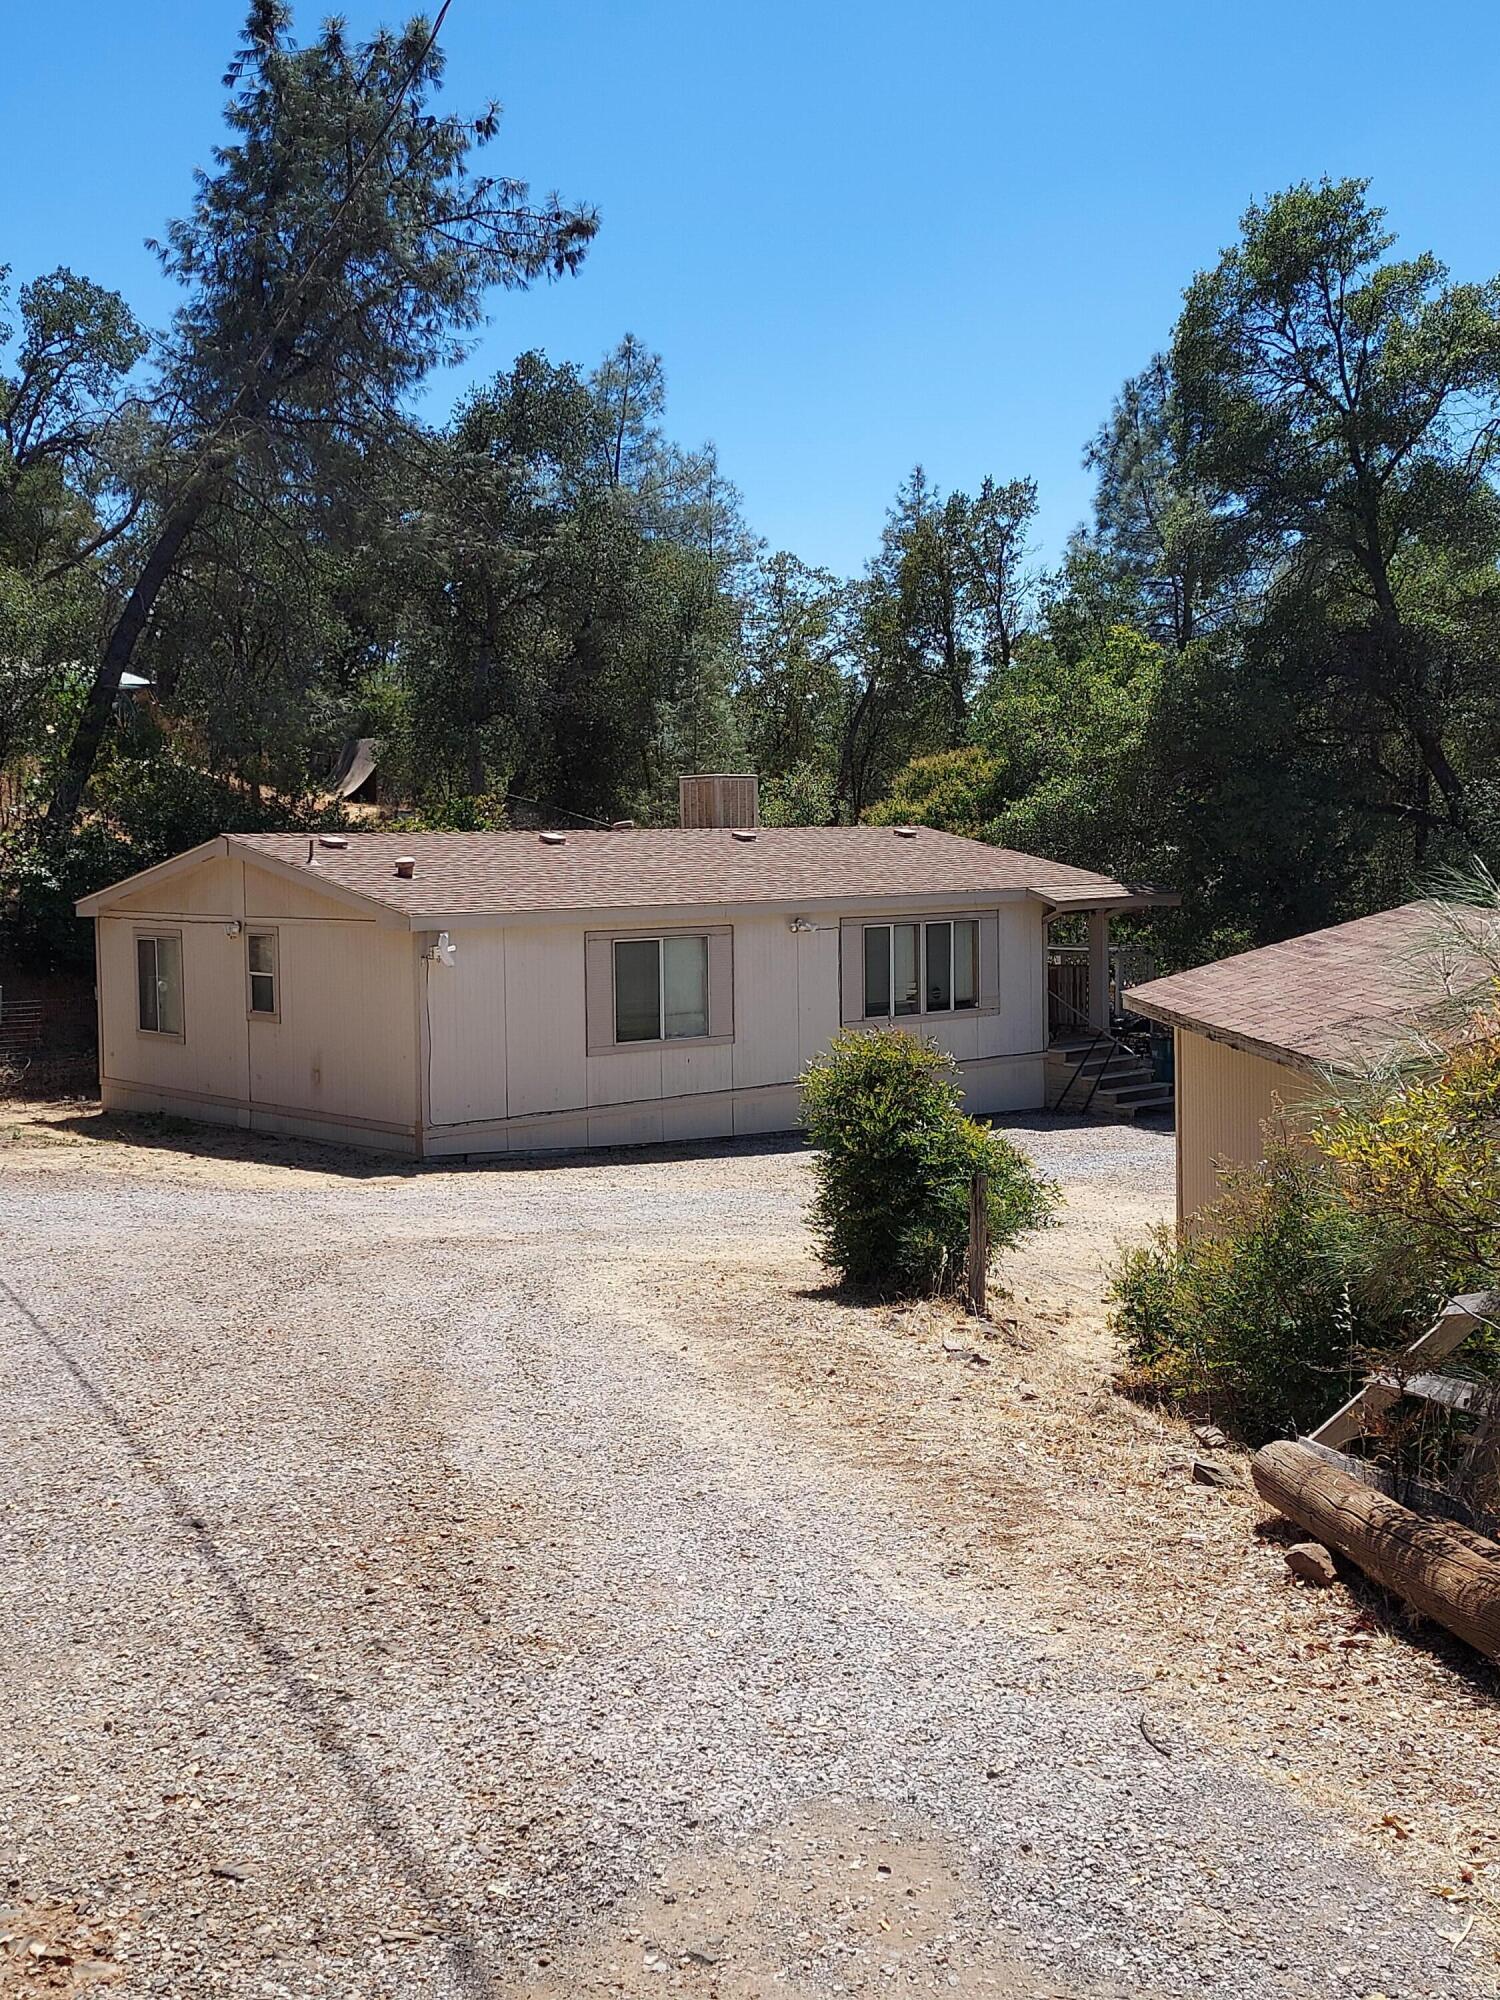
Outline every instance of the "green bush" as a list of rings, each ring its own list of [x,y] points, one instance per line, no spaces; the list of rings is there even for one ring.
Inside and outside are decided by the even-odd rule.
[[[1052,1218],[1058,1194],[1016,1146],[962,1113],[956,1062],[934,1043],[903,1031],[842,1031],[802,1077],[802,1118],[811,1141],[819,1150],[816,1196],[810,1212],[824,1261],[853,1283],[905,1295],[955,1290],[964,1272],[971,1178],[979,1169],[988,1173],[991,1246],[1001,1248]]]
[[[252,796],[246,788],[197,768],[172,748],[158,747],[143,755],[110,754],[100,763],[89,788],[87,811],[66,846],[59,852],[44,838],[42,794],[32,798],[32,816],[0,833],[0,925],[6,947],[20,964],[80,967],[92,963],[93,929],[75,916],[73,901],[228,831],[343,829],[350,823],[341,807]]]
[[[1163,1227],[1150,1244],[1126,1252],[1112,1282],[1113,1320],[1137,1384],[1175,1403],[1200,1404],[1253,1443],[1314,1427],[1352,1390],[1371,1356],[1407,1343],[1444,1294],[1440,1274],[1422,1260],[1401,1253],[1387,1231],[1351,1209],[1320,1162],[1282,1141],[1258,1164],[1226,1172],[1223,1197],[1181,1237]]]

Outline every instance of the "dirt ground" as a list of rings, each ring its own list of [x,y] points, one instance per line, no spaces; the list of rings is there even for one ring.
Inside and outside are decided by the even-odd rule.
[[[434,1170],[55,1106],[0,1109],[0,1338],[7,1354],[9,1467],[0,1466],[0,1686],[11,1743],[0,1768],[0,1993],[389,1994],[427,1991],[551,2000],[576,1993],[1081,1995],[1198,1992],[1442,1997],[1496,1990],[1500,1809],[1495,1675],[1348,1579],[1322,1593],[1288,1578],[1276,1527],[1245,1484],[1194,1484],[1187,1428],[1115,1396],[1102,1288],[1112,1253],[1170,1211],[1170,1135],[1037,1118],[1014,1131],[1066,1188],[1065,1222],[1009,1258],[987,1326],[940,1306],[860,1307],[829,1289],[801,1223],[810,1165],[794,1147],[615,1157],[542,1167]]]

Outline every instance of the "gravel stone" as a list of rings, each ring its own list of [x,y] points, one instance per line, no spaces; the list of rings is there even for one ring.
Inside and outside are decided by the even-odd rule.
[[[637,1259],[777,1238],[807,1191],[799,1158],[776,1148],[429,1171],[270,1141],[201,1142],[167,1132],[150,1142],[0,1154],[0,1343],[7,1387],[0,1475],[0,1683],[9,1747],[0,1764],[0,1888],[11,1902],[84,1912],[144,1993],[378,1996],[615,1992],[1110,1995],[1322,1996],[1343,1992],[1464,2000],[1492,1988],[1345,1827],[1153,1709],[1147,1736],[1126,1632],[1113,1665],[1058,1642],[1014,1592],[1000,1602],[946,1571],[943,1541],[879,1476],[820,1449],[817,1433],[709,1374],[631,1312],[613,1274]]]

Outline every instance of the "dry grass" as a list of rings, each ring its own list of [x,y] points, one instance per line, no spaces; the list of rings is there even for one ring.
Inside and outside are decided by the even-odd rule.
[[[947,1305],[863,1306],[841,1299],[803,1250],[769,1265],[759,1243],[739,1255],[690,1257],[650,1271],[632,1265],[621,1279],[651,1292],[655,1314],[713,1370],[749,1379],[822,1448],[881,1474],[904,1505],[941,1521],[947,1573],[1004,1594],[1018,1617],[1110,1675],[1136,1678],[1154,1731],[1214,1740],[1296,1792],[1340,1812],[1372,1844],[1396,1855],[1407,1877],[1453,1907],[1452,1930],[1487,1932],[1500,1961],[1500,1814],[1491,1775],[1500,1738],[1500,1678],[1488,1664],[1365,1585],[1355,1572],[1327,1591],[1294,1582],[1282,1561],[1287,1532],[1250,1490],[1243,1454],[1203,1451],[1187,1425],[1115,1394],[1103,1310],[1010,1301],[984,1329]],[[1221,1490],[1191,1480],[1194,1454],[1233,1466],[1241,1483]]]

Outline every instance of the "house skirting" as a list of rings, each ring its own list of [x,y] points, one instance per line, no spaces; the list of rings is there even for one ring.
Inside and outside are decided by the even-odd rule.
[[[429,1126],[424,1133],[423,1153],[433,1157],[462,1157],[666,1143],[794,1132],[800,1123],[800,1089],[794,1082],[719,1092],[706,1092],[449,1126]],[[1044,1093],[1044,1057],[1040,1052],[976,1059],[960,1065],[966,1108],[976,1115],[1042,1107]]]
[[[425,1127],[419,1145],[413,1129],[334,1113],[105,1078],[101,1079],[101,1099],[106,1110],[142,1115],[156,1114],[272,1135],[295,1137],[417,1156],[459,1158],[665,1143],[792,1132],[799,1126],[800,1090],[794,1082],[453,1125]],[[1041,1107],[1045,1097],[1044,1056],[1038,1052],[975,1059],[959,1065],[967,1110],[980,1115]]]
[[[240,1098],[126,1082],[106,1077],[101,1079],[101,1101],[103,1109],[137,1115],[168,1115],[193,1122],[413,1155],[418,1151],[413,1128],[360,1119],[336,1113],[252,1102]]]

